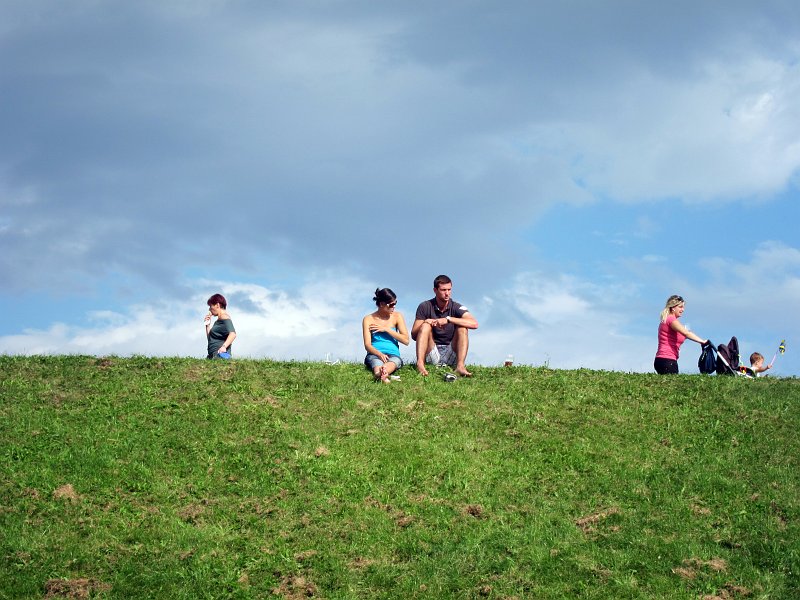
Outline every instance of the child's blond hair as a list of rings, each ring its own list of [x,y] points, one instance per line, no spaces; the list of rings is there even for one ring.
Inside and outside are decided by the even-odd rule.
[[[763,355],[757,352],[753,352],[750,356],[750,364],[753,365],[757,362],[760,361],[764,362],[764,359]]]

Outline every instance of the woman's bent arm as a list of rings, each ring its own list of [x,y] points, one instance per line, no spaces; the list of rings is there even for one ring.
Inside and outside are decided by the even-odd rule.
[[[676,317],[670,324],[670,328],[675,331],[680,333],[686,337],[686,338],[701,344],[705,344],[708,340],[701,338],[692,332],[682,325]]]

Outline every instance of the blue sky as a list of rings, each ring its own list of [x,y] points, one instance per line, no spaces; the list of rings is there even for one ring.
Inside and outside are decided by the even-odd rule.
[[[470,362],[494,366],[510,352],[520,364],[651,372],[659,310],[673,292],[688,299],[684,323],[719,344],[736,335],[745,354],[758,350],[770,358],[783,338],[788,351],[775,362],[775,375],[799,375],[800,236],[797,232],[800,160],[800,9],[795,2],[431,2],[75,1],[68,3],[8,0],[0,4],[0,272],[3,284],[0,354],[64,353],[205,356],[202,318],[208,295],[225,293],[237,330],[236,355],[284,359],[363,358],[360,325],[376,287],[392,287],[409,321],[439,272],[454,278],[454,297],[469,307],[481,325],[471,338]],[[695,372],[699,346],[686,342],[680,361],[682,372]]]

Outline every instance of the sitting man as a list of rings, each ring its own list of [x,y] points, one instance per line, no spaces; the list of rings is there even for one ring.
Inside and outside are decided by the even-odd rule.
[[[410,335],[416,342],[417,369],[421,375],[427,376],[428,372],[425,366],[426,361],[437,366],[448,365],[454,368],[456,372],[463,376],[471,376],[465,365],[469,344],[468,329],[478,329],[478,324],[466,307],[451,299],[452,281],[447,275],[438,275],[434,281],[434,288],[435,297],[419,304]]]

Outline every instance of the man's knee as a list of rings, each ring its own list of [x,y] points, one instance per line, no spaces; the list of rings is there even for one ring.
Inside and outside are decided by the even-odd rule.
[[[427,323],[423,322],[417,330],[415,334],[412,334],[412,339],[414,339],[418,344],[426,342],[431,338],[432,334],[432,327]]]
[[[469,330],[465,327],[460,327],[456,326],[454,334],[454,340],[464,339],[468,339],[469,334]]]

